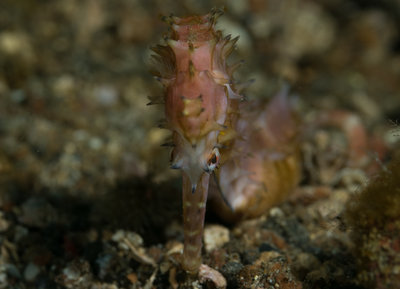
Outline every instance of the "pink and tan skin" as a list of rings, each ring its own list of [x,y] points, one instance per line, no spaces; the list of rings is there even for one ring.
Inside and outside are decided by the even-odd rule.
[[[215,20],[221,13],[218,9],[204,16],[193,16],[185,18],[171,17],[165,18],[171,27],[171,33],[164,46],[160,45],[153,48],[158,65],[156,75],[165,87],[164,101],[167,128],[172,131],[173,149],[171,156],[171,167],[182,171],[183,187],[184,248],[182,264],[183,269],[192,274],[197,274],[202,263],[201,258],[203,228],[207,197],[209,190],[214,200],[213,205],[224,219],[232,221],[261,215],[269,208],[284,199],[298,183],[300,176],[300,169],[296,137],[297,133],[297,123],[292,114],[284,91],[274,98],[266,109],[261,103],[243,102],[239,92],[239,86],[234,84],[232,74],[237,65],[228,66],[226,59],[233,50],[237,39],[231,39],[215,29]]]

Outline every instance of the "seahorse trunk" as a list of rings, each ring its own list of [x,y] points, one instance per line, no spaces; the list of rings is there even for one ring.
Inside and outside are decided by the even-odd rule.
[[[192,274],[197,274],[200,265],[202,261],[201,257],[202,239],[206,207],[206,203],[208,192],[208,188],[210,175],[207,173],[203,173],[197,185],[195,192],[192,194],[192,186],[190,178],[183,171],[183,212],[184,234],[184,241],[183,264],[182,262],[183,269]]]

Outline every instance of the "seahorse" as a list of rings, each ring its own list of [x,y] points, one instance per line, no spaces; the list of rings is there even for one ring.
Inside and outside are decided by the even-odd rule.
[[[287,90],[283,91],[275,97],[267,108],[262,102],[246,102],[241,94],[242,84],[233,80],[233,72],[240,64],[228,64],[227,59],[234,49],[238,37],[232,39],[230,35],[224,37],[215,27],[216,20],[223,12],[215,8],[207,15],[182,18],[171,16],[163,18],[170,25],[170,35],[165,39],[166,44],[153,47],[157,70],[154,75],[164,85],[165,95],[160,99],[151,99],[151,103],[164,103],[166,120],[164,126],[172,131],[171,168],[182,170],[183,217],[184,229],[183,269],[192,274],[197,274],[202,262],[201,256],[202,240],[206,203],[209,191],[214,197],[214,205],[225,219],[236,220],[259,215],[278,202],[283,200],[296,185],[300,177],[300,168],[296,143],[297,125],[287,99]]]

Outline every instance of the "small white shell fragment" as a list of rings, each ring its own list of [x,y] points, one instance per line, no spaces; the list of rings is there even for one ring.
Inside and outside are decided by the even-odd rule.
[[[269,212],[269,216],[273,217],[280,218],[284,217],[285,214],[284,213],[279,207],[275,207],[271,208]]]
[[[226,280],[222,274],[216,270],[202,263],[199,269],[199,277],[200,283],[204,283],[207,281],[211,281],[217,289],[225,289],[227,285],[227,281]]]
[[[222,247],[225,243],[229,242],[230,239],[229,234],[229,230],[226,228],[220,225],[210,225],[205,227],[204,234],[204,243],[206,251],[209,252]]]

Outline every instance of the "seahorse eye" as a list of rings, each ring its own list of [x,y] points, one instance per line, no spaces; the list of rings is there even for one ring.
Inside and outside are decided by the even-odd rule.
[[[218,148],[214,148],[211,153],[209,158],[208,159],[207,164],[207,168],[209,172],[211,172],[218,166],[219,162],[219,160],[220,156]]]
[[[217,160],[217,156],[214,154],[213,154],[210,160],[211,165],[212,164],[216,164]]]

